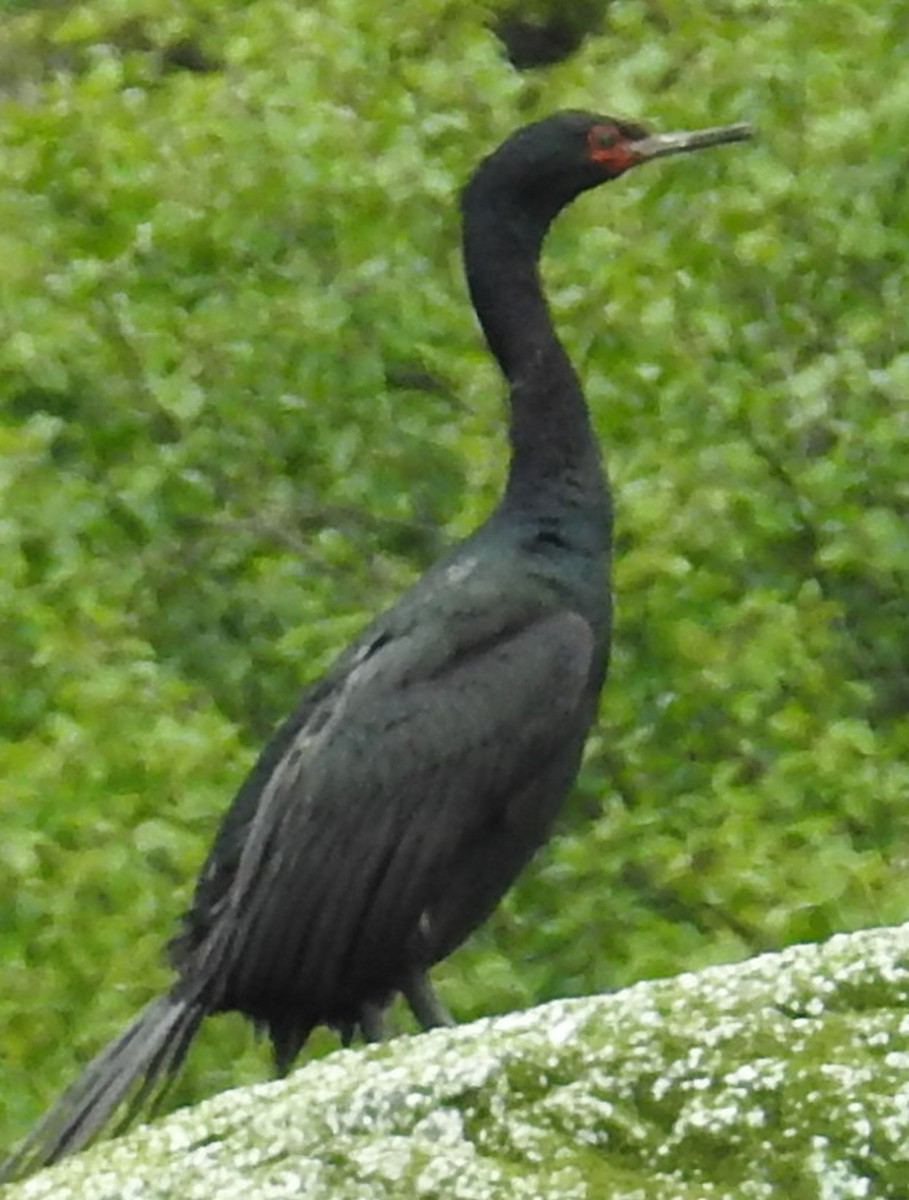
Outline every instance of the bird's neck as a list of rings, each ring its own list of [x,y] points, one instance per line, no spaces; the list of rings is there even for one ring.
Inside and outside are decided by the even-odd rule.
[[[524,214],[515,215],[487,203],[465,211],[464,245],[465,265],[471,297],[492,354],[496,358],[510,386],[510,429],[512,456],[505,502],[529,506],[556,490],[570,503],[585,506],[604,495],[604,481],[599,451],[577,375],[556,334],[541,285],[537,261],[549,221],[528,222]]]

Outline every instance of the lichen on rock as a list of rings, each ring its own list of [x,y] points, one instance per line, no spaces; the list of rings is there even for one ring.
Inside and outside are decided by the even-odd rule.
[[[909,926],[837,936],[823,945],[803,945],[738,964],[636,985],[614,995],[550,1003],[535,1009],[331,1056],[308,1065],[286,1080],[228,1092],[5,1189],[9,1200],[244,1200],[400,1200],[778,1200],[901,1200],[909,1195]]]

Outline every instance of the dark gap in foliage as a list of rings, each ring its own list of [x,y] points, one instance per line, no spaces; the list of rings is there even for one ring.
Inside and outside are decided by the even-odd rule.
[[[504,46],[510,62],[519,70],[551,65],[567,58],[578,49],[586,38],[602,28],[608,4],[589,0],[571,0],[561,4],[516,4],[503,10],[492,23],[492,30]]]

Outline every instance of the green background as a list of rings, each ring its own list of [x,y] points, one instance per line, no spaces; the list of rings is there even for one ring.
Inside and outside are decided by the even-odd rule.
[[[0,973],[0,1144],[15,1140],[96,1049],[170,979],[161,959],[218,819],[269,730],[351,635],[493,505],[505,471],[503,387],[483,348],[460,274],[456,194],[474,162],[514,126],[564,106],[618,113],[664,128],[753,120],[760,140],[645,169],[579,201],[549,239],[544,270],[558,325],[583,378],[617,491],[615,660],[582,776],[555,838],[483,931],[434,973],[447,1002],[461,1020],[901,919],[909,912],[906,583],[909,566],[909,355],[904,334],[909,254],[909,24],[903,3],[625,2],[596,8],[596,29],[564,63],[518,72],[493,31],[503,7],[442,0],[106,2],[5,6],[0,15]],[[236,1016],[210,1020],[174,1097],[180,1103],[268,1073],[268,1055]],[[319,1033],[306,1052],[325,1053],[336,1042]],[[558,7],[590,22],[591,4]]]

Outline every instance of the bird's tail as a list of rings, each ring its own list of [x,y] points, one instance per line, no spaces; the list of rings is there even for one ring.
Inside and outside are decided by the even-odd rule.
[[[128,1099],[128,1107],[116,1131],[120,1133],[142,1108],[159,1099],[177,1072],[207,1011],[192,998],[170,993],[151,1002],[127,1028],[92,1060],[78,1080],[65,1092],[16,1151],[0,1167],[0,1182],[37,1170],[85,1147],[108,1123],[117,1109]]]

